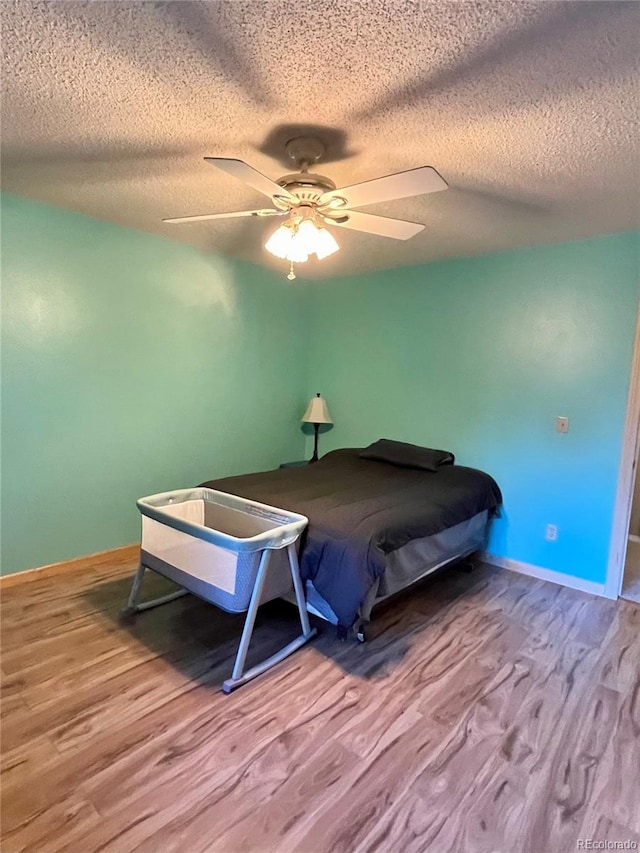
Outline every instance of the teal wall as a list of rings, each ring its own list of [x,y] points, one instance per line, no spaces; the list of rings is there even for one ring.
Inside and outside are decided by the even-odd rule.
[[[338,446],[362,446],[382,436],[454,451],[459,462],[491,472],[504,491],[504,517],[494,524],[489,550],[495,554],[603,584],[605,577],[624,424],[640,279],[637,234],[622,234],[585,241],[313,283],[310,307],[310,393],[320,391],[326,396],[336,427],[321,437],[321,453]],[[559,415],[570,417],[570,433],[562,436],[554,431],[554,418]],[[544,539],[546,523],[558,525],[558,540],[552,544]]]
[[[333,447],[363,445],[382,436],[454,450],[459,462],[492,472],[505,492],[505,516],[494,524],[490,546],[492,553],[600,583],[604,582],[623,429],[640,280],[638,235],[631,234],[334,280],[291,284],[282,276],[170,241],[4,194],[2,200],[2,572],[8,573],[136,541],[140,527],[134,500],[141,495],[192,484],[209,477],[269,468],[304,452],[298,420],[310,394],[320,390],[327,398],[337,426],[321,437],[321,453]],[[553,431],[557,414],[572,419],[568,436]],[[559,526],[557,543],[543,539],[547,522]]]
[[[141,495],[198,483],[206,478],[275,467],[281,460],[298,458],[304,446],[298,420],[306,402],[306,371],[302,333],[303,292],[281,276],[167,240],[4,194],[2,202],[2,572],[7,573],[131,543],[139,537],[139,519],[134,500]]]

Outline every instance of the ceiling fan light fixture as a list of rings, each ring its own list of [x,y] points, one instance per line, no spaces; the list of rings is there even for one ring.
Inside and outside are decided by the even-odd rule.
[[[326,228],[322,227],[317,230],[316,245],[315,252],[319,260],[322,260],[339,250],[339,245],[331,233]]]
[[[314,222],[311,218],[304,218],[297,227],[293,239],[297,245],[301,247],[308,256],[316,252],[318,230]]]
[[[273,255],[284,260],[297,263],[305,263],[308,259],[308,253],[296,238],[296,234],[287,222],[278,228],[270,237],[265,244],[265,248]]]
[[[292,263],[303,263],[308,261],[309,255],[301,245],[295,241],[295,235],[291,243],[286,260],[287,259]]]
[[[336,252],[339,248],[339,244],[326,228],[316,226],[314,219],[305,214],[301,222],[299,220],[299,215],[287,221],[274,232],[266,242],[265,247],[270,253],[282,259],[297,263],[305,263],[310,255],[314,254],[321,260]]]
[[[280,225],[271,235],[265,244],[265,248],[273,255],[285,260],[287,253],[291,237],[291,232],[284,225]]]
[[[299,226],[295,239],[301,244],[308,255],[315,254],[320,261],[338,250],[339,246],[336,240],[324,227],[317,225],[315,220],[310,218],[305,218]]]

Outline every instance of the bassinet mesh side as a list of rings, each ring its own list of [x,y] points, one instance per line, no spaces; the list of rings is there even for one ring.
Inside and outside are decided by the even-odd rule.
[[[239,613],[247,610],[255,583],[262,552],[242,552],[237,555],[235,592],[231,593],[166,562],[155,555],[143,550],[140,555],[144,565],[168,578],[196,595],[228,612]],[[262,603],[284,595],[293,588],[285,549],[272,551],[270,557],[270,568],[261,599]]]

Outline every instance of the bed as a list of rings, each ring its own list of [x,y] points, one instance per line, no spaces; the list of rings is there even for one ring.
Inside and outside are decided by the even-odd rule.
[[[337,625],[342,640],[353,626],[363,641],[365,626],[376,603],[433,572],[484,547],[488,525],[503,500],[494,478],[477,469],[456,465],[452,454],[381,439],[369,447],[334,450],[314,464],[207,481],[202,486],[303,514],[310,520],[299,545],[300,573],[305,584],[308,610]]]

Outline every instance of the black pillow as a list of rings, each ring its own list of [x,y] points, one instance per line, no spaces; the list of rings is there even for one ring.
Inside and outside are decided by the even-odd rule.
[[[358,453],[361,458],[385,462],[401,467],[413,468],[436,472],[439,465],[453,464],[455,460],[454,454],[446,451],[431,449],[407,443],[384,439],[380,439]]]

